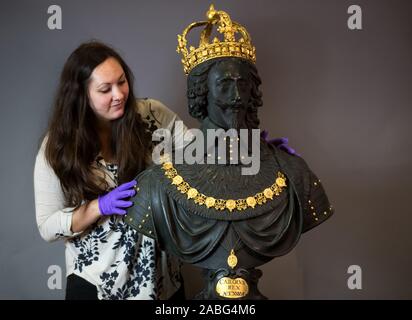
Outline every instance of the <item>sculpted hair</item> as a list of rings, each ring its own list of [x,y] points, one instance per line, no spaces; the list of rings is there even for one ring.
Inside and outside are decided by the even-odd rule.
[[[196,119],[201,120],[207,116],[207,105],[208,85],[207,83],[209,71],[214,66],[230,59],[242,65],[246,65],[249,72],[250,79],[252,82],[252,88],[251,99],[249,102],[248,111],[246,120],[250,128],[259,128],[259,120],[257,115],[258,107],[263,106],[262,98],[262,94],[259,88],[261,84],[261,80],[258,74],[258,72],[254,64],[242,58],[223,57],[210,60],[200,64],[197,66],[189,73],[187,81],[187,91],[189,114]]]
[[[129,85],[129,95],[125,105],[124,115],[112,122],[111,140],[110,145],[118,167],[119,184],[130,180],[146,167],[148,154],[151,148],[151,137],[148,131],[148,127],[137,112],[136,100],[133,91],[133,74],[119,54],[105,44],[93,41],[81,45],[70,55],[65,64],[62,72],[54,103],[54,109],[48,125],[45,152],[46,159],[60,180],[65,199],[65,205],[78,208],[84,200],[92,200],[105,191],[108,186],[103,176],[97,176],[92,167],[101,148],[95,125],[96,118],[89,104],[88,93],[88,86],[91,74],[95,68],[109,58],[115,58],[122,67]]]

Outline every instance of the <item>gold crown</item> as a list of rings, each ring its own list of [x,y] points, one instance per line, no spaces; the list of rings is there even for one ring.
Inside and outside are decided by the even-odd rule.
[[[186,75],[197,65],[211,59],[221,57],[238,57],[246,59],[254,63],[256,62],[255,47],[252,45],[250,36],[244,27],[234,21],[232,21],[227,13],[223,11],[216,11],[212,3],[206,14],[208,21],[195,22],[189,25],[178,38],[178,43],[177,52],[182,54],[182,62]],[[200,35],[200,43],[198,48],[191,46],[187,50],[187,42],[186,35],[192,28],[205,26]],[[213,25],[217,25],[217,31],[225,37],[222,41],[215,37],[210,43],[210,36],[213,30]],[[236,40],[236,34],[240,34],[239,40]]]

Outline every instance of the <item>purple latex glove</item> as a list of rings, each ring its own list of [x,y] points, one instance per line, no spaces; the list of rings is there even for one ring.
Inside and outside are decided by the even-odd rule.
[[[264,130],[261,133],[261,138],[266,142],[269,144],[271,144],[280,149],[286,152],[291,155],[301,156],[294,150],[294,149],[289,146],[288,145],[288,138],[285,137],[272,139],[268,139],[268,131]]]
[[[122,200],[133,196],[137,193],[134,189],[137,183],[136,179],[131,181],[123,184],[114,189],[108,193],[105,194],[98,197],[98,204],[100,211],[101,215],[111,215],[115,214],[120,215],[125,215],[126,213],[125,208],[131,207],[134,202]]]

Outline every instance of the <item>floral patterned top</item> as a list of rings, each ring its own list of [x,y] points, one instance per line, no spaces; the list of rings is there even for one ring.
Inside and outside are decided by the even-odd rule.
[[[139,233],[127,225],[124,221],[124,216],[102,216],[97,222],[81,233],[71,233],[71,224],[72,208],[63,208],[63,193],[58,179],[45,160],[44,154],[45,140],[42,145],[37,156],[34,175],[35,189],[36,215],[37,223],[40,233],[45,240],[50,242],[59,239],[64,239],[66,247],[65,255],[66,259],[66,275],[75,274],[93,284],[97,287],[98,299],[169,299],[181,286],[180,262],[157,247],[155,241]],[[148,99],[138,100],[137,109],[152,131],[160,127],[173,130],[173,123],[180,118],[157,100]],[[118,186],[117,175],[117,165],[106,163],[102,157],[98,156],[93,167],[101,174],[103,174],[110,187],[108,191]]]

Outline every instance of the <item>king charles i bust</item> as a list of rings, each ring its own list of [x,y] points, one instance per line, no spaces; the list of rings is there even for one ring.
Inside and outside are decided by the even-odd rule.
[[[243,174],[245,165],[240,161],[231,161],[235,153],[242,157],[240,149],[245,150],[248,156],[252,150],[250,140],[252,131],[259,128],[258,108],[262,106],[261,93],[259,89],[261,82],[255,64],[255,49],[245,28],[230,19],[227,13],[215,10],[212,6],[207,13],[207,21],[191,23],[179,37],[178,52],[182,53],[184,70],[188,75],[188,89],[189,113],[201,122],[201,130],[206,138],[208,130],[223,129],[247,130],[248,141],[225,136],[223,161],[210,162],[210,157],[220,160],[217,137],[203,155],[203,161],[192,164],[185,163],[177,164],[171,160],[149,168],[137,176],[139,187],[133,201],[135,205],[128,210],[126,222],[140,232],[158,241],[160,247],[183,261],[204,269],[204,289],[195,297],[199,299],[266,299],[258,289],[258,282],[262,273],[257,267],[289,252],[296,246],[302,234],[323,222],[332,215],[333,211],[320,181],[301,157],[289,154],[261,140],[257,140],[259,156],[259,170],[252,175]],[[204,26],[199,47],[187,49],[186,35],[191,29]],[[223,35],[223,39],[209,40],[214,27]],[[238,148],[243,142],[244,148]]]

